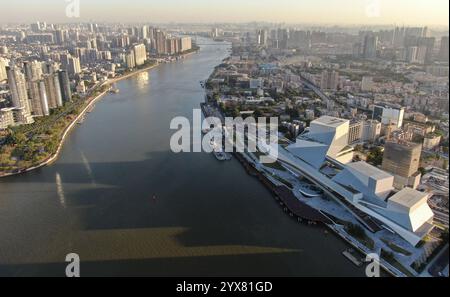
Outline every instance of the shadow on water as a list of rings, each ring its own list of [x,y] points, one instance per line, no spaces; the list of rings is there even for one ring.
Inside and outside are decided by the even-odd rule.
[[[120,82],[117,86],[122,90],[116,95],[109,95],[99,102],[93,114],[71,134],[58,161],[52,165],[24,175],[0,180],[0,275],[63,275],[65,254],[75,252],[80,255],[82,263],[82,275],[195,276],[361,276],[364,271],[353,266],[340,254],[347,246],[333,235],[326,235],[321,228],[310,227],[299,224],[282,211],[266,188],[256,179],[248,175],[237,161],[219,162],[211,155],[202,153],[174,154],[168,148],[170,118],[180,115],[191,116],[193,108],[198,108],[204,94],[199,85],[226,54],[226,45],[222,52],[206,48],[192,58],[172,64],[164,65],[138,77]]]

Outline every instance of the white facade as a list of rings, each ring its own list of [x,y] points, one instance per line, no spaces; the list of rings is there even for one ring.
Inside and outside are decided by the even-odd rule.
[[[384,106],[375,106],[375,111],[373,112],[377,111],[381,114],[378,119],[380,120],[383,125],[388,125],[392,124],[396,126],[397,128],[401,128],[403,124],[403,121],[405,112],[404,108],[395,108]]]
[[[309,132],[307,137],[322,143],[326,144],[329,148],[327,154],[330,158],[337,159],[345,149],[348,144],[348,136],[350,124],[349,120],[346,120],[334,117],[328,116],[324,116],[312,122],[311,121]]]
[[[2,81],[6,79],[7,79],[6,67],[8,64],[6,60],[7,59],[4,59],[0,57],[0,81]]]
[[[278,161],[286,166],[291,170],[309,179],[342,204],[343,199],[359,210],[382,223],[380,226],[396,233],[413,246],[417,245],[432,229],[433,214],[427,203],[428,194],[408,188],[403,189],[397,192],[394,188],[394,176],[364,162],[342,164],[342,162],[334,162],[328,151],[336,152],[333,146],[340,147],[340,136],[345,134],[345,127],[348,126],[348,121],[329,117],[323,117],[311,123],[310,132],[299,136],[296,143],[285,148],[278,144]],[[330,176],[322,172],[322,168],[331,162],[338,168],[335,176]],[[359,215],[358,220],[363,220]]]
[[[192,49],[192,39],[189,37],[183,37],[181,38],[180,39],[180,51],[183,52]]]
[[[144,64],[146,62],[147,58],[146,48],[144,44],[136,44],[138,45],[134,45],[133,49],[135,57],[135,62],[136,66],[140,66]]]
[[[381,133],[381,123],[375,120],[369,120],[365,122],[364,123],[363,127],[362,140],[366,142],[367,141],[373,142],[380,137]]]

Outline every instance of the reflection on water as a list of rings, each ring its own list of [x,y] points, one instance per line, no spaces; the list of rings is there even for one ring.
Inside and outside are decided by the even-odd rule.
[[[84,166],[86,170],[88,176],[91,180],[91,183],[94,187],[96,184],[93,175],[92,169],[90,165],[88,160],[83,152],[81,151],[80,153],[82,160]]]
[[[63,183],[62,183],[60,174],[57,171],[55,179],[55,183],[57,188],[57,194],[59,198],[60,203],[63,208],[66,208],[66,200],[63,187]]]
[[[299,224],[284,213],[271,194],[258,180],[248,175],[237,160],[224,163],[218,162],[212,155],[203,153],[173,154],[170,149],[170,121],[176,116],[192,117],[193,111],[204,100],[204,91],[198,82],[205,80],[228,53],[229,46],[225,43],[218,46],[204,46],[200,52],[182,61],[160,65],[155,69],[117,83],[120,93],[106,95],[84,123],[70,134],[58,160],[52,165],[24,175],[0,180],[0,275],[64,275],[66,254],[74,252],[80,255],[82,263],[81,275],[196,276],[202,275],[223,276],[362,276],[364,271],[354,266],[340,253],[348,247],[334,235],[324,235],[324,230]]]
[[[139,73],[135,78],[136,80],[136,84],[139,89],[144,89],[148,87],[150,80],[149,72],[141,72],[143,73]]]

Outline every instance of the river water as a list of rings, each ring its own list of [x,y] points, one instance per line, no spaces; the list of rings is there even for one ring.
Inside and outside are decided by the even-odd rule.
[[[363,276],[363,269],[356,267],[340,254],[347,248],[345,243],[334,235],[325,233],[323,228],[301,225],[284,213],[267,189],[256,179],[248,175],[238,161],[218,162],[213,155],[202,153],[172,153],[168,142],[174,131],[169,129],[172,118],[178,116],[192,117],[192,112],[203,100],[204,94],[199,82],[206,79],[217,65],[229,54],[229,45],[200,39],[201,51],[181,61],[162,65],[154,69],[117,83],[120,93],[107,95],[97,103],[94,111],[88,115],[84,123],[76,128],[67,139],[59,159],[52,165],[24,175],[0,180],[0,276],[65,276],[66,254],[76,253],[81,257],[81,276]]]

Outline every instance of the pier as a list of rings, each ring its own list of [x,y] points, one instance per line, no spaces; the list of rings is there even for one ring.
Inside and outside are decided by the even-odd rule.
[[[299,222],[305,222],[309,224],[316,224],[318,223],[329,224],[333,223],[326,216],[317,210],[302,202],[294,195],[290,189],[283,185],[283,186],[276,185],[267,177],[256,169],[253,164],[247,161],[241,153],[234,153],[235,158],[241,163],[249,175],[256,177],[271,191],[275,199],[291,217],[296,217]]]

